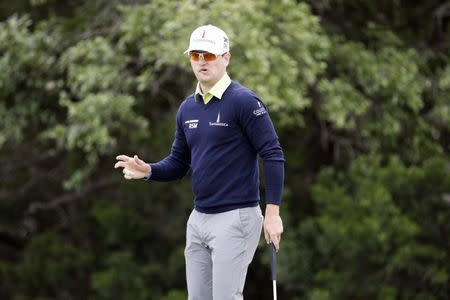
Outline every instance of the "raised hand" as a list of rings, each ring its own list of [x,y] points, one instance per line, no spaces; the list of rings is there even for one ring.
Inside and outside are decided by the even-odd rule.
[[[128,180],[133,179],[141,179],[149,175],[151,171],[150,165],[143,161],[144,160],[139,159],[137,155],[134,155],[134,157],[130,157],[125,155],[120,155],[115,158],[119,161],[115,164],[114,168],[123,168],[124,178]]]

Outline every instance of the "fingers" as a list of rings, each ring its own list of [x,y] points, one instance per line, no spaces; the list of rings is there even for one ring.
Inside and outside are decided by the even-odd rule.
[[[265,239],[268,245],[271,241],[273,243],[275,247],[277,252],[278,252],[280,243],[281,241],[281,233],[269,233],[268,230],[265,229],[264,231]]]
[[[281,239],[281,236],[273,236],[275,237],[271,237],[270,240],[274,245],[276,250],[276,252],[278,252]]]
[[[126,168],[123,169],[124,178],[129,180],[130,179],[134,179],[134,173],[128,169]]]
[[[126,166],[126,162],[122,161],[117,162],[114,166],[114,168],[118,168],[121,167],[125,168]]]
[[[278,216],[269,216],[271,215],[265,217],[264,224],[264,228],[265,238],[267,242],[268,243],[273,242],[274,245],[276,250],[277,250],[278,252],[281,239],[281,235],[283,232],[283,227],[281,218]]]
[[[118,155],[116,158],[117,160],[126,162],[132,159],[132,158],[126,155]]]
[[[148,168],[147,164],[143,161],[144,160],[139,159],[137,155],[134,155],[134,157],[130,157],[125,155],[120,155],[115,158],[119,161],[114,165],[114,169],[115,168],[123,167],[121,168],[130,167],[128,168],[132,167],[132,164],[134,164],[141,167]]]
[[[281,241],[281,233],[272,232],[271,234],[268,230],[265,230],[265,235],[267,243],[269,244],[272,242],[274,245],[277,252],[278,252],[280,243]]]
[[[126,167],[126,163],[133,158],[130,157],[125,155],[120,155],[115,158],[119,161],[114,165],[114,168],[125,167]]]

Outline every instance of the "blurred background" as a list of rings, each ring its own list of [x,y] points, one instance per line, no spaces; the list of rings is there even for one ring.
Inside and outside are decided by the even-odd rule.
[[[71,299],[127,299],[186,300],[184,257],[185,224],[193,204],[189,177],[170,183],[125,182],[120,171],[113,169],[116,154],[137,154],[146,161],[157,161],[168,155],[174,133],[176,111],[183,98],[193,92],[196,83],[187,57],[182,54],[195,27],[210,23],[225,29],[231,40],[232,60],[228,70],[231,78],[253,89],[268,106],[286,156],[286,175],[282,209],[285,230],[278,258],[279,299],[339,300],[344,299],[450,299],[450,1],[351,0],[279,1],[251,0],[210,1],[116,0],[4,0],[0,2],[0,299],[24,300]],[[268,248],[262,239],[246,280],[245,299],[272,299]]]

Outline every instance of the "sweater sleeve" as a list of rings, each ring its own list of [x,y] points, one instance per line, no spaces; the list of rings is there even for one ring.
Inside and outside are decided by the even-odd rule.
[[[181,120],[181,105],[177,115],[176,130],[175,135],[170,154],[162,160],[156,163],[151,163],[151,172],[149,180],[154,181],[169,181],[179,179],[185,176],[190,167],[191,158],[189,149],[184,132]]]
[[[245,97],[239,98],[244,99],[240,104],[240,122],[244,132],[252,145],[263,160],[264,167],[265,181],[266,203],[280,205],[284,183],[284,155],[272,122],[266,107],[258,97],[254,94],[250,94]]]

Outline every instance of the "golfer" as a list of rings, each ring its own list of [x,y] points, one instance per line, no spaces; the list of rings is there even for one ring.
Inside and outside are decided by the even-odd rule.
[[[194,196],[194,208],[187,223],[185,255],[188,293],[191,300],[220,300],[243,299],[243,290],[248,267],[254,256],[260,238],[263,222],[266,242],[272,241],[278,251],[283,227],[279,211],[284,179],[284,155],[266,107],[253,91],[230,79],[227,70],[231,57],[229,39],[224,31],[212,25],[205,25],[194,30],[190,38],[189,48],[184,52],[189,56],[192,69],[198,81],[195,93],[189,96],[181,103],[176,116],[176,131],[170,154],[161,161],[148,164],[136,156],[119,155],[114,168],[123,168],[124,179],[145,179],[151,181],[168,181],[182,178],[188,171],[192,169],[192,188]],[[265,177],[265,214],[264,223],[260,207],[258,157],[262,158]]]

